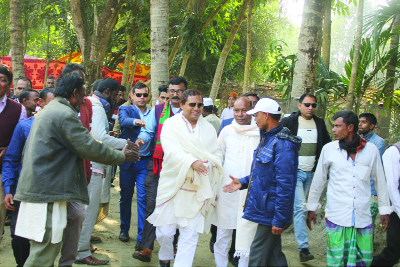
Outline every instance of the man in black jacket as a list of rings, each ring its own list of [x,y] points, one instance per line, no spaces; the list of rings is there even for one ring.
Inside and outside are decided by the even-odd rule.
[[[298,248],[300,255],[300,261],[303,262],[314,259],[314,256],[309,252],[308,237],[306,229],[306,216],[307,212],[304,205],[312,180],[315,169],[323,146],[331,140],[327,130],[323,119],[314,115],[317,104],[317,100],[315,96],[311,94],[304,94],[300,97],[298,106],[299,111],[293,113],[288,117],[282,119],[281,124],[289,129],[293,135],[302,137],[302,142],[299,154],[299,163],[297,177],[297,182],[295,194],[294,213],[294,220],[295,236],[298,243]]]

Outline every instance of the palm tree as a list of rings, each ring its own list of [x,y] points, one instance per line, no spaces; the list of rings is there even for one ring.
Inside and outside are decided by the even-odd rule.
[[[19,77],[25,77],[24,62],[24,53],[23,40],[22,17],[22,0],[10,0],[10,41],[11,47],[12,63],[14,82],[14,88],[16,85],[16,83]]]

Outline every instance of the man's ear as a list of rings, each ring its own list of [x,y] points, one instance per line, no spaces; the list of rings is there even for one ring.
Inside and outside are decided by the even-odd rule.
[[[109,88],[107,88],[107,89],[102,92],[102,93],[106,98],[110,96],[111,94],[111,92]]]
[[[348,125],[348,128],[349,132],[353,132],[354,130],[354,126],[355,125],[352,124]]]

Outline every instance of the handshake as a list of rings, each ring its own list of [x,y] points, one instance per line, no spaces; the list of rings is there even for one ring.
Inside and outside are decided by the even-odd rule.
[[[131,142],[128,138],[127,143],[123,149],[122,148],[122,152],[124,152],[125,156],[125,161],[129,161],[136,162],[140,160],[139,153],[140,151],[139,146],[132,142]]]

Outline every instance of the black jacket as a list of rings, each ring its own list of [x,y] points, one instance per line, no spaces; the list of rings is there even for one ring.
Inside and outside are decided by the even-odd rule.
[[[312,171],[315,171],[321,151],[323,146],[328,143],[332,141],[326,127],[325,123],[323,119],[313,115],[313,118],[316,124],[317,132],[317,145],[316,158],[314,167]],[[292,134],[297,136],[298,126],[298,116],[300,115],[300,111],[296,111],[298,112],[293,112],[290,116],[283,118],[280,122],[283,126],[288,128],[291,132]]]

